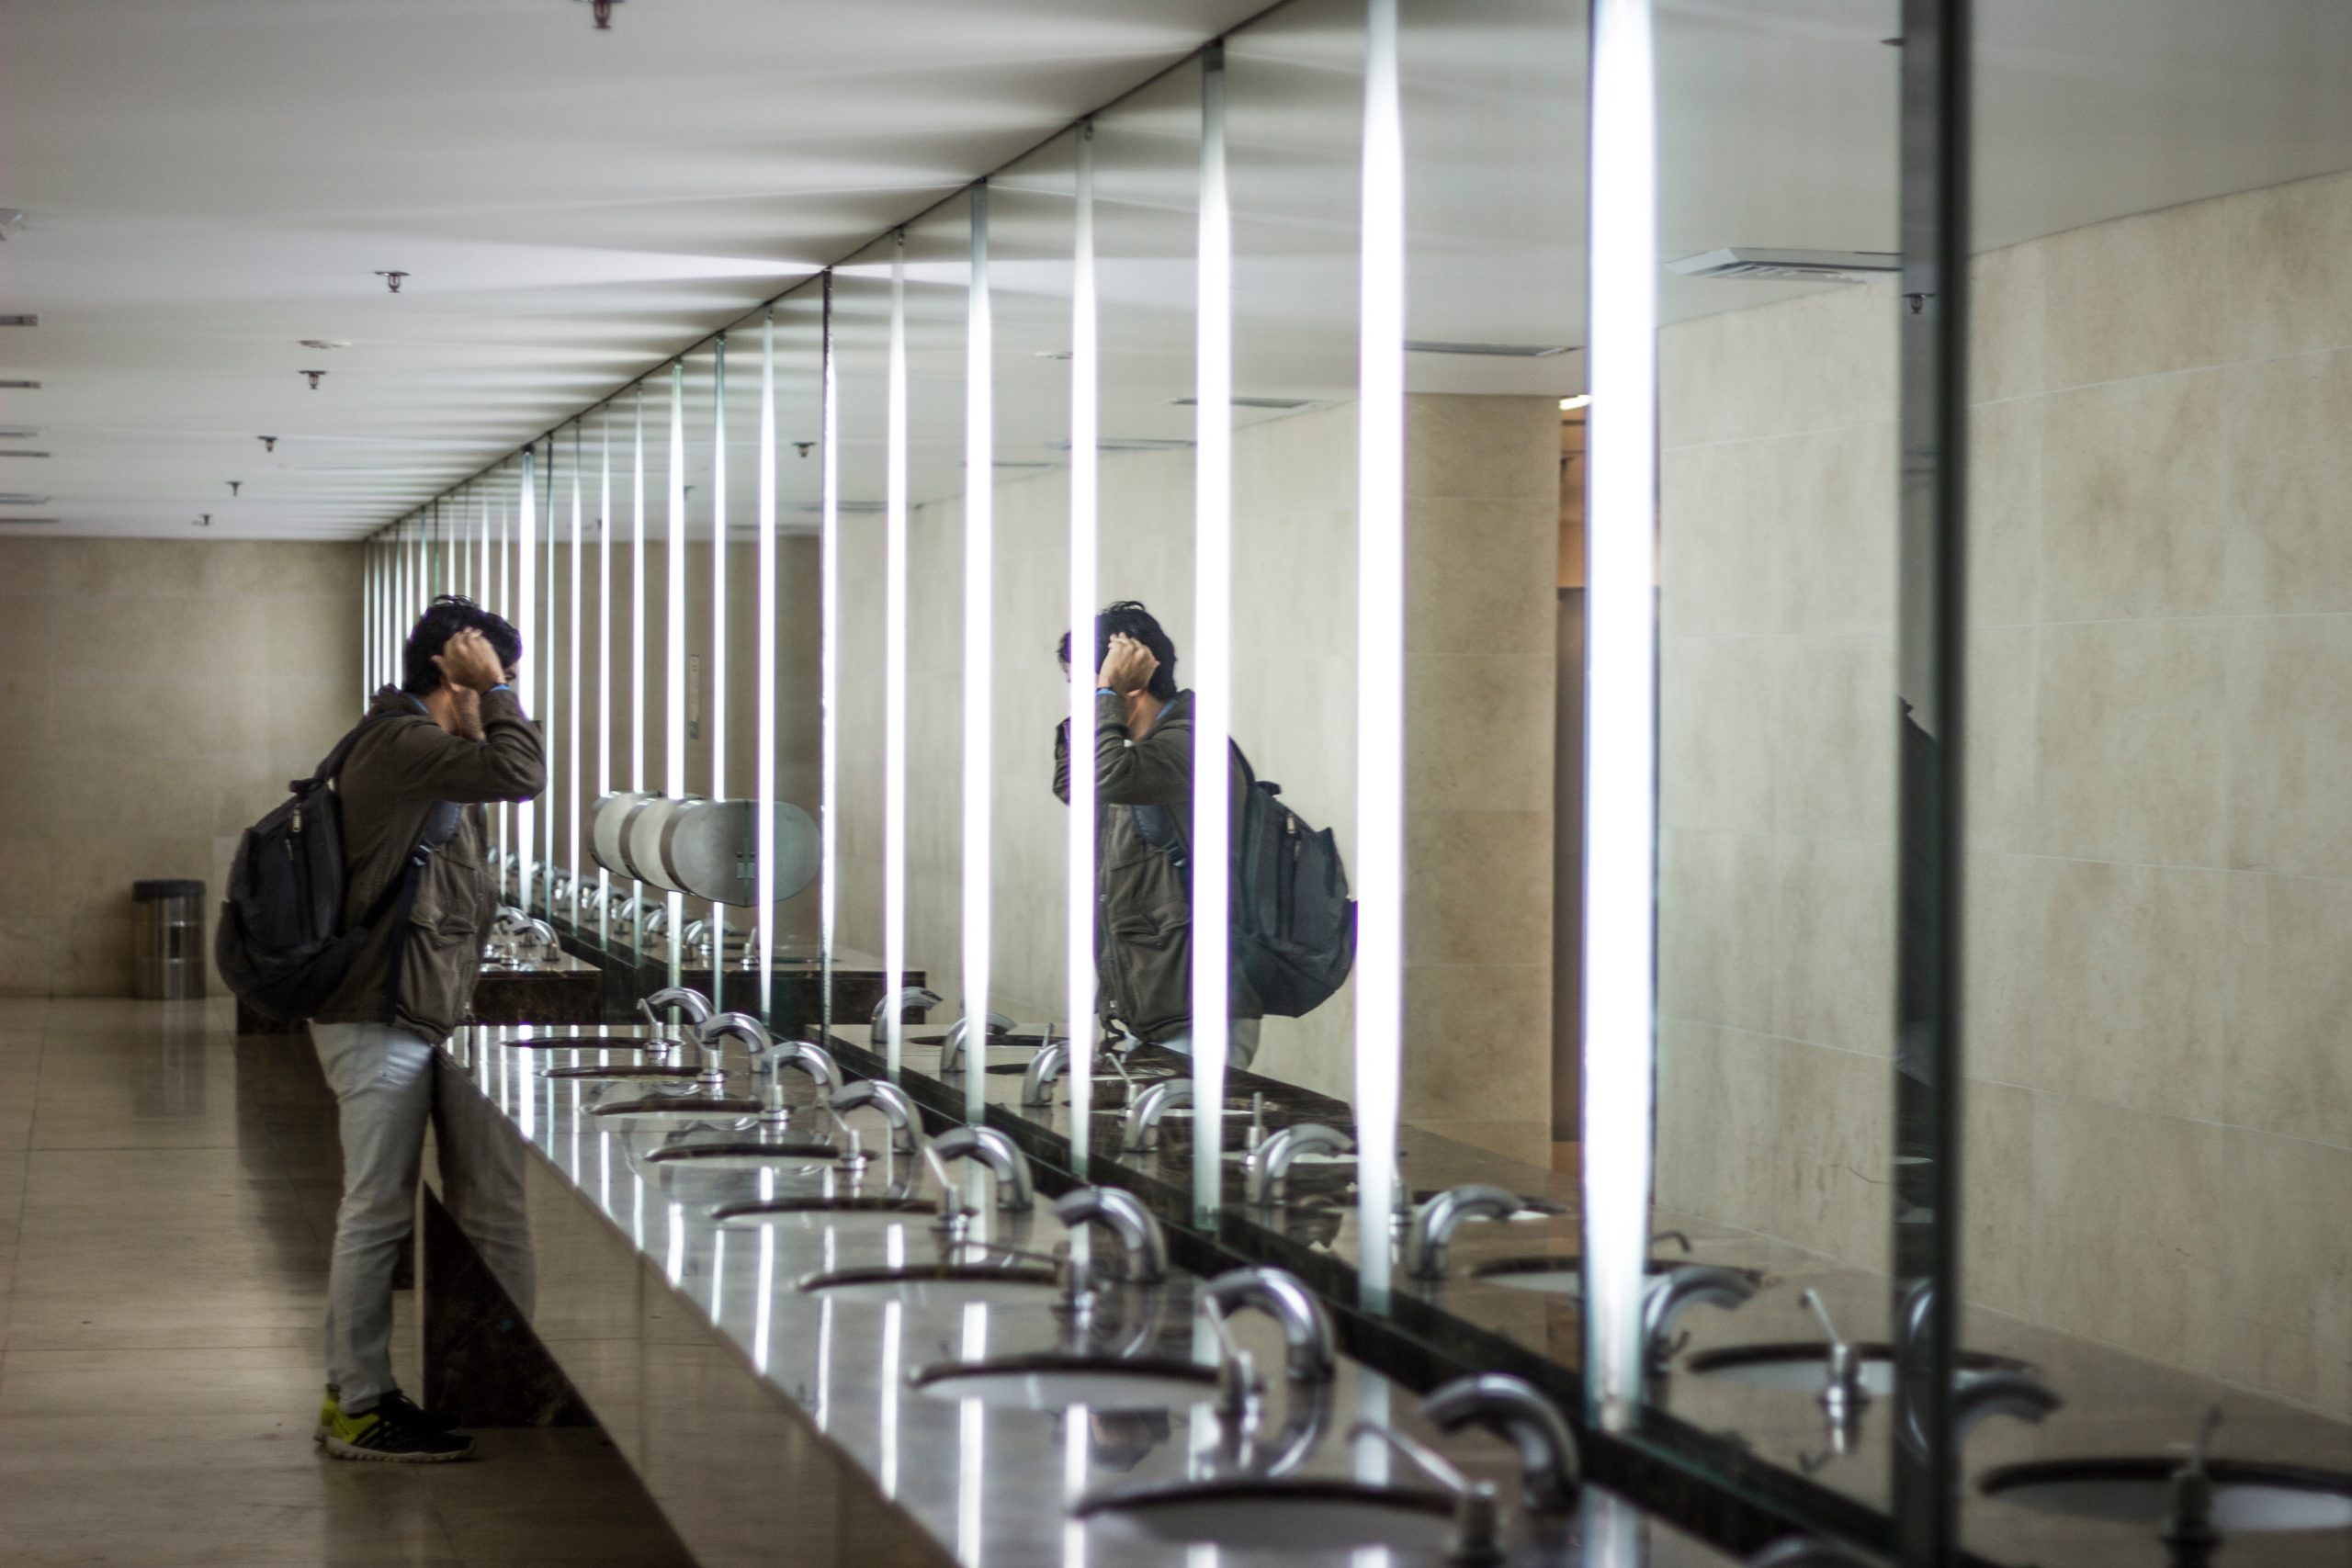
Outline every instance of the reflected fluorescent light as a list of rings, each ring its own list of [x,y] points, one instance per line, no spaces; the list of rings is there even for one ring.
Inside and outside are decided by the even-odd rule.
[[[905,265],[906,236],[902,229],[893,235],[887,380],[886,463],[884,931],[886,1071],[892,1083],[899,1079],[903,1011],[897,1000],[904,984],[906,914],[908,544],[908,416]]]
[[[838,399],[832,329],[833,276],[829,270],[824,278],[821,299],[820,348],[820,1022],[829,1033],[832,1023],[832,967],[838,902],[838,709],[837,699],[840,599]]]
[[[665,791],[673,800],[686,795],[684,732],[685,715],[686,516],[683,359],[672,364],[668,458],[667,536],[665,556],[666,642],[665,680]],[[667,913],[668,983],[674,987],[682,983],[684,895],[673,891],[664,896]]]
[[[1358,952],[1353,1074],[1357,1111],[1359,1235],[1385,1236],[1392,1216],[1404,1043],[1405,706],[1408,683],[1401,627],[1406,617],[1405,398],[1405,175],[1397,56],[1397,0],[1368,0],[1360,245],[1357,670]],[[1386,1310],[1392,1261],[1386,1246],[1366,1246],[1359,1258],[1360,1303],[1369,1312]]]
[[[581,852],[581,827],[582,705],[582,502],[581,484],[581,426],[577,420],[572,423],[573,457],[571,473],[570,566],[568,629],[570,722],[568,730],[566,870],[572,874],[571,907],[565,917],[575,923],[581,897],[584,891],[583,863]]]
[[[1601,412],[1589,421],[1587,468],[1588,678],[1585,811],[1583,1157],[1585,1162],[1586,1360],[1590,1414],[1606,1430],[1626,1430],[1638,1417],[1644,1376],[1641,1309],[1647,1247],[1655,1066],[1655,565],[1657,333],[1656,92],[1652,0],[1594,0],[1588,186],[1589,196],[1589,381]]]
[[[755,852],[755,912],[760,1017],[770,1019],[775,917],[775,761],[776,720],[775,525],[777,490],[774,317],[772,309],[763,315],[757,444],[756,717],[754,795],[758,810]],[[724,955],[715,947],[715,969]]]
[[[1235,396],[1227,400],[1229,407],[1278,411],[1292,411],[1317,406],[1317,400],[1266,397]],[[1197,400],[1190,395],[1168,400],[1170,406],[1189,407],[1196,405]]]
[[[965,1076],[966,1122],[977,1126],[985,1119],[985,1046],[992,976],[991,832],[993,707],[993,335],[989,272],[989,184],[984,178],[971,188],[966,368],[964,543],[961,902],[962,989],[968,1036],[978,1041]],[[978,1408],[967,1408],[967,1426]]]
[[[1592,400],[1589,392],[1561,399],[1558,405],[1560,412],[1572,412],[1587,408]]]
[[[1079,649],[1091,660],[1099,562],[1099,345],[1094,245],[1092,123],[1080,126],[1077,141],[1070,389],[1070,498],[1067,621],[1075,660],[1069,682],[1069,812],[1067,817],[1065,968],[1071,1168],[1082,1174],[1091,1169],[1091,1074],[1093,1058],[1096,773],[1092,763],[1093,681],[1076,678]]]
[[[712,509],[709,692],[707,706],[710,716],[709,799],[727,799],[726,751],[727,748],[727,489],[728,485],[726,389],[729,343],[723,331],[716,338],[712,376]],[[715,976],[725,968],[726,905],[713,899],[708,910]]]
[[[522,451],[516,517],[516,574],[521,597],[515,605],[516,626],[525,652],[517,697],[526,712],[545,721],[542,704],[537,700],[537,673],[547,661],[544,649],[537,646],[535,598],[531,583],[537,484],[537,444]],[[527,910],[537,860],[535,853],[536,797],[526,797],[515,805],[515,840],[519,856],[519,904]],[[403,571],[409,574],[407,595],[413,604],[415,592],[413,570],[403,551]]]
[[[1723,247],[1667,263],[1667,271],[1684,277],[1763,281],[1863,283],[1877,276],[1901,272],[1899,254],[1855,251],[1781,250],[1749,247]]]
[[[1196,1223],[1214,1227],[1221,1204],[1224,1097],[1228,1052],[1230,830],[1231,546],[1232,426],[1231,226],[1226,158],[1226,70],[1221,44],[1204,51],[1196,306],[1195,604],[1193,908],[1212,912],[1202,927],[1218,934],[1193,942],[1191,1003],[1193,1082],[1194,1087],[1193,1211]]]

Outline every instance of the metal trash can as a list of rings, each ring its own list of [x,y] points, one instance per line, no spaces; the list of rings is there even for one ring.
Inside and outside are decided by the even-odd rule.
[[[204,884],[201,880],[159,879],[133,883],[133,997],[148,999],[195,999],[206,997],[206,947],[203,926]]]

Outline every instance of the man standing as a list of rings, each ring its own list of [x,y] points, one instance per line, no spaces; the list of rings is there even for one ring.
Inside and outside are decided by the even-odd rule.
[[[1104,1024],[1133,1039],[1189,1055],[1192,1043],[1191,950],[1193,938],[1189,854],[1193,833],[1193,694],[1175,684],[1176,650],[1154,616],[1139,602],[1121,601],[1096,617],[1093,662],[1097,690],[1093,750],[1097,784],[1097,1010]],[[1246,1069],[1257,1052],[1261,1010],[1236,966],[1228,1054],[1232,1066]],[[1054,789],[1066,805],[1069,800],[1069,735],[1067,719],[1057,731]],[[1245,778],[1237,765],[1228,769],[1235,793],[1234,821],[1239,822]],[[1058,650],[1066,675],[1071,671],[1071,647],[1066,636]],[[1230,927],[1220,920],[1216,934],[1227,938]]]
[[[390,1368],[391,1280],[400,1248],[409,1239],[438,1047],[467,1014],[497,903],[487,861],[483,803],[528,800],[545,786],[541,731],[522,712],[510,682],[525,650],[512,625],[464,598],[444,595],[428,606],[405,642],[402,682],[380,690],[336,780],[347,869],[345,920],[360,920],[420,856],[422,870],[404,920],[394,915],[369,937],[349,974],[311,1025],[321,1065],[338,1102],[345,1179],[329,1280],[327,1395],[315,1437],[338,1459],[433,1463],[467,1457],[473,1444],[399,1392]]]

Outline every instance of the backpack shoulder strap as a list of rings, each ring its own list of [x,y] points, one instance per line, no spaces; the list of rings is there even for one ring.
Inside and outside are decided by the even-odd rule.
[[[396,714],[369,714],[343,736],[309,777],[289,781],[288,791],[299,793],[321,784],[331,782],[339,775],[350,752],[364,734],[379,723],[410,716]]]

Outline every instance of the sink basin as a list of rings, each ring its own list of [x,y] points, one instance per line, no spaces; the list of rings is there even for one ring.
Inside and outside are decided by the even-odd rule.
[[[641,1121],[676,1121],[726,1119],[754,1115],[763,1108],[761,1100],[741,1095],[716,1095],[655,1094],[599,1103],[590,1108],[590,1115],[600,1117],[625,1117]]]
[[[1041,1302],[1058,1293],[1061,1285],[1054,1269],[1041,1266],[1018,1265],[920,1264],[899,1267],[852,1268],[808,1276],[798,1282],[799,1291],[833,1300],[880,1304],[895,1301],[923,1307],[955,1306],[974,1303],[1012,1304]]]
[[[1076,1404],[1096,1412],[1150,1412],[1203,1403],[1212,1398],[1217,1382],[1215,1369],[1167,1358],[1091,1358],[1042,1354],[966,1363],[948,1363],[920,1369],[909,1377],[911,1385],[931,1398],[951,1402],[975,1400],[991,1407],[1056,1412]]]
[[[699,1076],[699,1067],[691,1066],[671,1066],[639,1063],[608,1064],[553,1066],[538,1069],[538,1076],[546,1078],[598,1080],[649,1079],[693,1080]]]
[[[879,1195],[843,1195],[801,1194],[721,1203],[711,1209],[709,1217],[720,1223],[741,1220],[773,1221],[788,1219],[814,1225],[864,1216],[899,1222],[917,1216],[936,1218],[937,1210],[934,1202],[913,1198]]]
[[[500,1039],[491,1043],[510,1048],[537,1050],[611,1050],[640,1052],[650,1043],[645,1036],[581,1035],[576,1036],[536,1035],[527,1037]],[[675,1044],[679,1042],[668,1041],[663,1043]]]
[[[1442,1556],[1453,1539],[1453,1501],[1433,1494],[1365,1485],[1340,1480],[1240,1478],[1101,1495],[1082,1499],[1071,1507],[1073,1517],[1157,1547],[1207,1546],[1225,1551],[1337,1553],[1386,1547],[1391,1552]]]
[[[2039,1512],[2141,1527],[2153,1531],[2168,1510],[2168,1480],[2180,1458],[2148,1456],[2036,1461],[1995,1468],[1978,1483],[1984,1495]],[[2210,1461],[2212,1526],[2223,1535],[2352,1529],[2352,1475],[2299,1466],[2217,1459]]]
[[[643,1162],[651,1166],[721,1170],[735,1168],[763,1168],[777,1166],[807,1166],[839,1158],[843,1151],[827,1141],[787,1137],[779,1139],[729,1139],[665,1145],[644,1154]]]
[[[1580,1297],[1582,1285],[1582,1259],[1575,1254],[1504,1258],[1488,1261],[1471,1269],[1471,1276],[1486,1283],[1542,1293]],[[1524,1209],[1510,1216],[1513,1221],[1556,1218],[1556,1206]],[[1651,1275],[1662,1274],[1690,1259],[1652,1259],[1646,1261],[1645,1272]],[[1733,1269],[1760,1287],[1768,1277],[1760,1270]]]
[[[1766,1389],[1818,1394],[1826,1387],[1826,1342],[1787,1342],[1733,1347],[1691,1355],[1682,1368],[1691,1374]],[[1883,1343],[1857,1343],[1853,1348],[1860,1359],[1861,1389],[1873,1398],[1888,1397],[1894,1393],[1894,1367],[1893,1348]],[[1958,1351],[1955,1385],[1965,1386],[1973,1378],[1992,1373],[2024,1373],[2032,1370],[2027,1362],[1981,1352]]]

